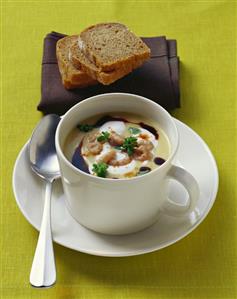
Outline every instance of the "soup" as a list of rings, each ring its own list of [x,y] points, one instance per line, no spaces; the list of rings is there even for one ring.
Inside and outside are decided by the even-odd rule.
[[[157,168],[165,162],[170,154],[170,143],[164,131],[160,128],[158,123],[138,115],[127,113],[110,113],[106,115],[99,115],[85,120],[72,130],[66,139],[63,149],[66,157],[74,166],[85,172],[96,176],[113,179],[119,179],[132,178],[137,176],[144,175]]]

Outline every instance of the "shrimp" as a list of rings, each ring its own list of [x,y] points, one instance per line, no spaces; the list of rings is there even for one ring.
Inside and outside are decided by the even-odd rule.
[[[97,141],[97,137],[99,136],[98,132],[92,132],[86,135],[84,142],[85,142],[85,146],[88,151],[86,154],[91,154],[95,155],[99,154],[102,150],[103,149],[103,145],[99,142]]]
[[[151,160],[153,155],[152,156],[151,150],[152,150],[154,146],[153,145],[150,141],[140,140],[138,142],[138,147],[136,148],[133,156],[135,160],[143,161],[147,160]]]
[[[107,164],[108,163],[115,158],[116,154],[116,151],[114,150],[112,150],[110,151],[105,154],[100,158],[99,162],[103,162]]]
[[[113,130],[110,134],[109,141],[110,145],[115,146],[119,146],[123,144],[124,140],[124,138],[115,132]]]
[[[116,166],[121,166],[126,165],[131,162],[131,157],[130,157],[126,154],[123,159],[118,160],[115,158],[109,161],[109,165]]]

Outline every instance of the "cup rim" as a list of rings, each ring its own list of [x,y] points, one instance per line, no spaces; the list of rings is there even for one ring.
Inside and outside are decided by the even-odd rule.
[[[179,144],[179,137],[178,130],[172,117],[162,106],[151,100],[145,97],[138,95],[130,93],[121,93],[117,92],[115,93],[106,93],[97,95],[87,98],[71,107],[62,117],[56,130],[55,139],[55,144],[57,153],[63,160],[66,165],[70,168],[77,173],[90,179],[95,181],[119,183],[120,182],[130,182],[138,181],[153,175],[159,172],[165,168],[173,159],[177,151]],[[68,117],[73,110],[77,107],[83,104],[83,105],[90,101],[95,101],[101,97],[114,96],[112,95],[127,96],[137,98],[145,102],[148,102],[155,107],[160,109],[169,119],[173,125],[175,131],[174,132],[176,139],[176,144],[172,152],[166,161],[161,165],[157,168],[143,175],[129,178],[123,178],[113,179],[100,177],[89,174],[83,171],[76,167],[68,160],[64,154],[62,149],[59,143],[59,136],[61,128],[63,124],[64,119]]]

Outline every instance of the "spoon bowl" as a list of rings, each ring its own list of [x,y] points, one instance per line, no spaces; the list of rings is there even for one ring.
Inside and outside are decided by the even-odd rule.
[[[57,115],[53,114],[50,114],[42,118],[42,119],[36,128],[33,132],[29,145],[29,155],[31,167],[38,175],[45,179],[53,179],[60,176],[60,173],[58,161],[56,153],[55,142],[55,135],[56,129],[61,118]]]

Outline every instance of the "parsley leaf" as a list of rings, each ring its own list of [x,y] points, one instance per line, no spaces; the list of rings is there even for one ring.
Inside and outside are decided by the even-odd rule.
[[[142,132],[141,131],[139,128],[133,127],[129,127],[129,129],[128,129],[131,134],[136,135]]]
[[[128,137],[124,139],[124,143],[122,144],[121,149],[127,152],[130,157],[134,152],[134,150],[137,145],[137,138],[133,137]]]
[[[94,162],[92,170],[98,177],[104,177],[104,178],[106,177],[108,165],[106,163],[102,162],[95,164]]]
[[[77,127],[80,131],[84,132],[88,132],[92,130],[94,127],[93,125],[85,124],[79,124]]]
[[[103,131],[100,136],[97,137],[97,141],[101,142],[105,142],[108,141],[109,137],[110,137],[110,133],[106,131],[105,132]]]
[[[123,147],[121,146],[114,146],[115,149],[119,150],[123,150]]]

